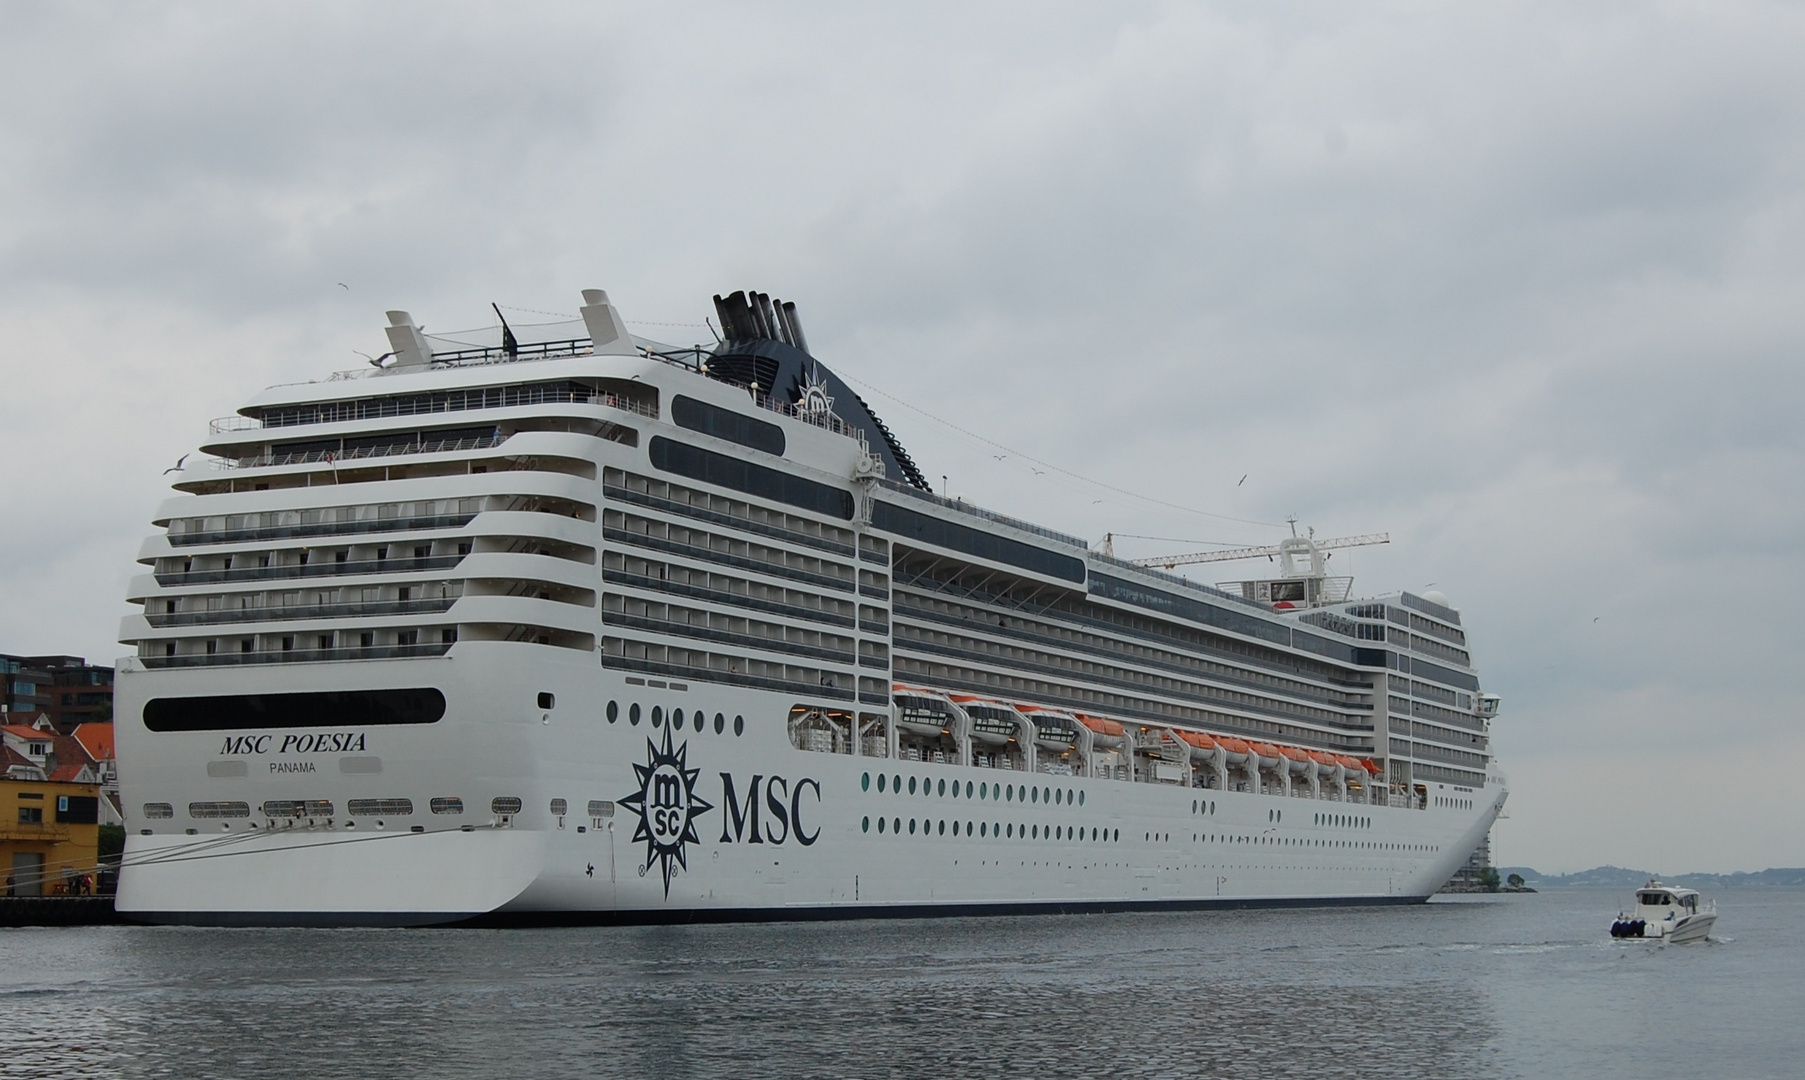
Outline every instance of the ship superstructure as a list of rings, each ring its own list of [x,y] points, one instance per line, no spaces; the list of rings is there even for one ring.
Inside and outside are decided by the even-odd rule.
[[[129,833],[119,910],[154,921],[319,924],[588,919],[632,921],[1421,900],[1442,885],[1484,838],[1506,795],[1487,748],[1498,699],[1481,691],[1458,613],[1432,596],[1353,598],[1305,536],[1273,577],[1213,588],[1092,550],[1083,540],[932,493],[910,455],[856,394],[810,354],[794,306],[743,292],[714,301],[725,339],[713,348],[673,349],[633,337],[604,292],[588,290],[579,324],[522,344],[505,324],[499,342],[428,338],[405,312],[390,312],[390,354],[369,370],[266,391],[214,428],[142,548],[118,685],[119,762]]]

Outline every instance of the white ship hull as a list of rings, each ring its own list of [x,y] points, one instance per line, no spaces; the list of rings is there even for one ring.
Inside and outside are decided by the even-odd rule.
[[[1354,602],[1307,537],[1285,540],[1282,578],[1225,592],[1121,561],[1067,535],[937,496],[889,430],[806,349],[793,307],[739,294],[715,302],[727,340],[713,350],[661,350],[631,339],[604,293],[585,292],[582,337],[472,348],[427,340],[405,312],[391,312],[389,367],[269,390],[211,428],[211,468],[182,472],[139,553],[117,685],[118,752],[127,841],[117,908],[131,918],[170,922],[339,924],[582,919],[631,921],[1422,900],[1443,885],[1480,845],[1505,795],[1488,750],[1497,697],[1481,693],[1457,610],[1409,593]]]
[[[335,731],[270,731],[261,753],[221,754],[238,734],[120,732],[128,797],[191,801],[327,800],[334,816],[292,824],[255,815],[187,833],[129,837],[117,908],[124,916],[157,923],[395,925],[456,922],[675,921],[776,918],[855,918],[881,915],[1423,901],[1449,879],[1491,827],[1503,789],[1475,793],[1474,809],[1416,809],[799,751],[782,734],[789,695],[695,685],[682,692],[637,686],[581,663],[549,663],[530,646],[465,642],[443,659],[317,667],[283,674],[285,689],[431,684],[445,687],[452,707],[438,724],[364,728],[347,734],[358,759],[380,758],[380,773],[342,774],[336,744],[302,752],[300,737]],[[645,841],[639,772],[668,737],[696,776],[685,806],[695,831],[667,859]],[[182,673],[138,672],[122,682],[121,713],[128,715]],[[352,798],[410,799],[416,813],[379,819],[346,817]],[[457,818],[430,813],[431,799],[458,796],[467,810]],[[523,809],[504,822],[488,808],[494,798],[520,798]],[[209,777],[209,762],[243,761],[245,776]],[[1007,799],[965,797],[965,784],[1003,786]],[[1055,803],[1013,797],[1026,786],[1059,792]],[[233,672],[248,687],[269,690],[269,672]],[[537,690],[555,693],[555,709],[532,709]],[[591,800],[613,804],[612,817],[590,817]],[[568,803],[562,824],[548,812],[554,798]],[[671,733],[668,718],[683,710],[684,732]],[[622,706],[615,724],[604,719],[607,701]],[[641,723],[627,721],[629,704],[642,704]],[[744,735],[734,736],[732,717],[745,716]],[[877,774],[903,779],[877,790]],[[654,730],[654,704],[667,719]]]

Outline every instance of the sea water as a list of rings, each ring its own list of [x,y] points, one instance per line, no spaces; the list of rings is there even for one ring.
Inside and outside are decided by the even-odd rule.
[[[1805,1076],[1805,889],[1725,893],[1713,941],[1681,946],[1611,940],[1607,926],[1627,897],[1601,890],[1567,889],[1537,894],[1445,899],[1421,906],[675,927],[532,930],[233,930],[132,927],[0,930],[0,1076],[347,1077],[901,1077],[958,1080],[991,1077],[1616,1077],[1710,1079]]]

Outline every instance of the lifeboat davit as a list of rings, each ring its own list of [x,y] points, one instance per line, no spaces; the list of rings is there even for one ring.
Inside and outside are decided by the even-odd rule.
[[[1281,756],[1287,759],[1290,770],[1301,775],[1309,775],[1315,771],[1315,764],[1308,752],[1300,748],[1288,746],[1278,747]]]

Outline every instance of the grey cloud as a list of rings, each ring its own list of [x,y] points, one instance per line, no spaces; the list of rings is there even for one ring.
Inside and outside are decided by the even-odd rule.
[[[1230,517],[1277,523],[1293,511],[1329,533],[1391,528],[1395,545],[1342,555],[1368,588],[1440,586],[1466,608],[1486,681],[1510,703],[1498,736],[1525,803],[1499,835],[1508,858],[1568,867],[1624,858],[1560,816],[1604,811],[1563,786],[1578,746],[1605,790],[1628,791],[1650,761],[1611,748],[1683,736],[1704,710],[1724,746],[1800,745],[1789,672],[1805,635],[1769,613],[1801,598],[1800,285],[1804,15],[1755,3],[1697,7],[1522,5],[1472,9],[1245,5],[844,7],[322,6],[7,7],[0,15],[17,61],[1,74],[0,307],[8,328],[4,498],[50,500],[0,537],[11,647],[104,654],[164,466],[255,388],[360,364],[352,349],[380,350],[382,309],[405,306],[435,330],[482,324],[487,301],[569,312],[581,286],[607,286],[632,319],[700,323],[709,293],[755,286],[796,300],[823,359],[949,422],[1091,477]],[[1274,530],[1181,512],[1048,474],[870,394],[928,471],[977,501],[1069,531],[1260,541]],[[1743,832],[1733,845],[1653,860],[1716,870],[1805,859],[1794,837]],[[87,398],[78,427],[31,403],[66,396],[71,379]],[[74,478],[85,498],[21,479],[32,472]]]

